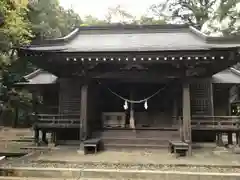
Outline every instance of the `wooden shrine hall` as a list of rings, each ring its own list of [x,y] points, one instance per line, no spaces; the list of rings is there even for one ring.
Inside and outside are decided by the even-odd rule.
[[[155,148],[166,147],[169,140],[183,142],[188,144],[191,152],[191,143],[199,138],[204,141],[214,140],[218,133],[218,142],[222,133],[238,133],[238,114],[232,112],[238,112],[238,107],[240,72],[232,67],[240,61],[240,37],[236,36],[222,37],[211,37],[204,34],[195,28],[182,25],[110,25],[108,26],[98,26],[80,27],[65,37],[53,40],[47,40],[40,42],[33,42],[30,46],[19,48],[18,53],[21,59],[30,61],[40,69],[25,77],[26,82],[18,83],[33,91],[33,98],[41,97],[43,103],[35,106],[34,110],[37,118],[34,124],[36,131],[36,141],[38,141],[38,130],[52,133],[52,141],[57,144],[78,144],[92,138],[101,138],[105,148],[113,147],[117,148],[126,147]]]

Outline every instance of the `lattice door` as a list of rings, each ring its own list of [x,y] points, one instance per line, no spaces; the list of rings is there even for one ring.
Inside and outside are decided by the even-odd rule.
[[[60,79],[60,83],[59,102],[59,113],[62,114],[78,114],[80,113],[80,109],[81,95],[80,83],[70,79],[62,79],[61,81]]]
[[[192,115],[201,115],[212,116],[213,114],[213,99],[212,88],[212,84],[210,80],[203,80],[198,82],[190,84],[191,98],[191,111]]]

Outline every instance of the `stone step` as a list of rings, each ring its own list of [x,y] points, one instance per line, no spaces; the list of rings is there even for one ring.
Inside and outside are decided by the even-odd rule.
[[[195,179],[200,180],[217,180],[221,179],[228,180],[240,180],[240,173],[203,172],[198,172],[172,171],[151,170],[123,169],[85,169],[87,168],[82,169],[72,168],[73,169],[67,168],[28,168],[9,168],[1,169],[1,173],[2,177],[6,176],[10,177],[14,175],[13,180],[18,180],[15,178],[22,177],[26,177],[31,178],[28,180],[38,180],[37,178],[48,180],[53,179],[51,180],[60,179],[90,179],[94,178],[103,179],[137,179],[144,180],[142,179],[160,180],[158,179],[165,180],[191,180]]]
[[[1,177],[0,175],[0,180],[79,180],[75,178],[50,178],[34,177],[15,177],[11,176],[13,177],[3,176]],[[101,178],[81,178],[81,180],[104,180]],[[103,179],[106,180],[114,180],[112,179]]]
[[[0,176],[0,180],[79,180],[75,178],[51,178],[35,177],[22,177],[6,176]],[[104,180],[101,178],[81,178],[81,180]],[[114,180],[112,179],[103,179],[106,180]]]
[[[48,146],[23,146],[25,147],[21,147],[20,149],[25,150],[58,150],[59,148],[58,147]]]
[[[154,138],[136,138],[128,137],[130,138],[125,137],[121,137],[113,138],[115,137],[111,138],[110,137],[106,138],[102,138],[103,143],[106,144],[134,144],[132,145],[139,144],[150,144],[148,145],[152,144],[155,145],[168,144],[168,139]],[[174,140],[176,140],[175,138]]]
[[[112,150],[127,149],[156,149],[167,148],[168,146],[168,144],[157,144],[159,145],[153,144],[128,144],[120,143],[122,144],[118,143],[119,144],[115,143],[105,143],[104,145],[104,149]]]
[[[34,142],[34,139],[2,139],[1,138],[0,143],[5,142],[3,143],[10,142],[16,142],[21,143]]]
[[[149,137],[154,138],[160,138],[165,139],[173,137],[180,137],[180,133],[177,131],[171,131],[153,130],[135,130],[137,131],[129,130],[108,130],[101,132],[97,133],[96,137],[97,136],[100,136],[104,138],[107,137],[130,137],[145,138]]]

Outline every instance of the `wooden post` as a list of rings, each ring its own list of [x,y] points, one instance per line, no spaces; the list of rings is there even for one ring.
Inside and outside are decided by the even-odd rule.
[[[177,122],[178,120],[178,102],[176,97],[173,101],[173,118],[174,116],[173,121],[173,125],[175,126],[180,124]]]
[[[35,128],[34,131],[34,137],[35,145],[38,146],[39,144],[39,129]]]
[[[214,94],[213,89],[213,82],[212,84],[211,80],[209,80],[210,85],[209,92],[210,98],[209,96],[210,100],[210,116],[214,116],[214,101],[213,94],[214,96],[213,92]]]
[[[81,99],[80,116],[80,141],[82,141],[86,139],[87,137],[87,98],[88,86],[87,84],[83,84],[81,88]]]
[[[228,145],[232,145],[233,143],[232,132],[229,132],[228,135]]]
[[[216,135],[216,145],[221,147],[222,146],[224,145],[223,141],[222,137],[223,139],[222,135],[224,135],[220,132],[217,132]]]
[[[238,147],[240,147],[240,133],[238,131],[237,135],[236,139],[237,137]]]
[[[190,96],[190,88],[189,83],[184,83],[183,86],[183,137],[185,142],[188,143],[189,143],[189,148],[188,152],[190,156],[192,153],[192,148],[191,127],[191,113]]]
[[[130,105],[130,121],[129,119],[130,123],[130,128],[135,129],[135,125],[134,112],[133,106],[134,106],[132,102]]]
[[[48,146],[53,147],[55,147],[55,140],[53,139],[55,139],[54,135],[55,137],[55,133],[53,130],[50,134],[50,136],[48,142]]]
[[[132,103],[130,103],[130,121],[129,119],[130,128],[135,129],[135,125],[134,110],[134,104]],[[130,97],[131,100],[133,100],[133,90],[131,90]]]
[[[42,130],[42,143],[43,141],[46,145],[48,143],[47,140],[46,136],[47,134],[46,130]]]

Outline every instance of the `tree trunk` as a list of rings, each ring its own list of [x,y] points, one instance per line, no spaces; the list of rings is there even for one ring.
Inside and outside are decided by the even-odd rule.
[[[14,115],[15,113],[12,124],[12,128],[16,128],[17,127],[18,117],[19,110],[18,107],[15,107],[14,110]]]

